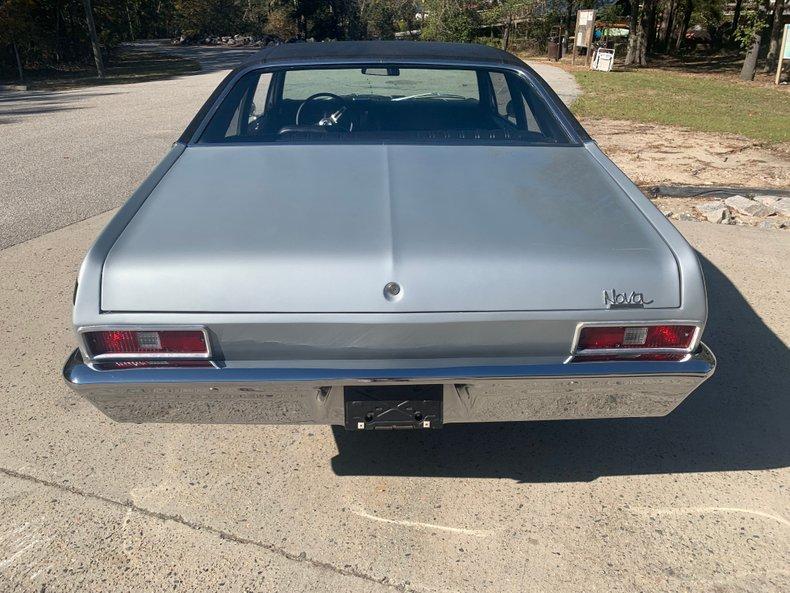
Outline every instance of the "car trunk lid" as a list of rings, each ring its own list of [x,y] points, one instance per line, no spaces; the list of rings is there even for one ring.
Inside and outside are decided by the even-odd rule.
[[[623,294],[654,309],[680,306],[679,272],[671,250],[626,195],[582,146],[227,145],[189,147],[172,167],[117,240],[106,259],[102,280],[103,311],[364,313],[583,310],[607,308],[604,292]]]

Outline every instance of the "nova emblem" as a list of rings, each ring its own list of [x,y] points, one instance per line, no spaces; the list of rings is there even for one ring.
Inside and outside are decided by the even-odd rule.
[[[633,291],[629,293],[625,292],[620,293],[613,289],[610,292],[604,289],[603,294],[604,304],[609,307],[641,307],[653,303],[655,300],[645,300],[643,293]]]

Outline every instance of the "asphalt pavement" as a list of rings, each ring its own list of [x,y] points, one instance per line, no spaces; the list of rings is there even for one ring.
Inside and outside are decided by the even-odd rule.
[[[350,591],[480,592],[651,591],[783,592],[790,590],[790,441],[789,420],[790,241],[787,232],[689,222],[677,224],[701,255],[709,290],[710,321],[704,338],[720,359],[716,375],[667,418],[454,426],[428,433],[349,434],[328,427],[119,424],[110,420],[62,385],[59,368],[75,343],[69,325],[73,281],[84,252],[112,213],[92,214],[118,205],[160,156],[222,74],[218,72],[166,81],[80,91],[26,104],[43,112],[8,115],[20,128],[3,143],[28,155],[28,161],[0,153],[0,192],[3,241],[9,229],[21,229],[12,246],[0,250],[0,504],[0,591],[63,592],[146,591]],[[6,189],[17,183],[27,188],[10,199]]]
[[[258,49],[209,46],[175,46],[163,41],[143,41],[128,45],[129,50],[160,51],[197,60],[204,73],[150,82],[94,87],[62,91],[5,91],[0,93],[0,249],[29,239],[122,205],[180,134],[229,69],[249,58]],[[571,101],[580,91],[572,75],[558,68],[539,63],[533,65],[565,100]]]

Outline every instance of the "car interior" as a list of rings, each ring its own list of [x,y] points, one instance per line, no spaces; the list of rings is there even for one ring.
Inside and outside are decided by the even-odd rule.
[[[259,71],[249,73],[242,77],[224,98],[200,138],[199,143],[270,142],[438,141],[511,141],[519,143],[567,143],[569,139],[556,118],[526,80],[513,72],[482,69],[452,70],[376,66],[372,68],[361,68]]]

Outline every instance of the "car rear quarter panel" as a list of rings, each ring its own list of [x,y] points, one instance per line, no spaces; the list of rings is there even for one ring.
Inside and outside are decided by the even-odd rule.
[[[585,143],[586,148],[602,167],[623,190],[644,215],[647,221],[665,241],[675,256],[678,265],[681,287],[681,310],[690,319],[697,319],[703,326],[707,319],[707,298],[704,277],[697,253],[678,230],[623,172],[603,153],[594,141]]]

